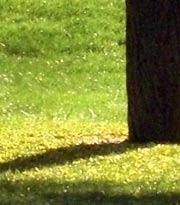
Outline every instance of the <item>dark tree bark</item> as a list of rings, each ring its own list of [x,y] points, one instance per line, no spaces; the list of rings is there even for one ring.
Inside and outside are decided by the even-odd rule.
[[[156,141],[163,142],[180,142],[180,0],[126,0],[127,24],[127,83],[128,105],[128,114],[129,138],[131,141],[142,142]]]

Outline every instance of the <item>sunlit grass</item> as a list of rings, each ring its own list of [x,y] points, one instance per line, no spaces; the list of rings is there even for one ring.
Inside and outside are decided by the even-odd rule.
[[[53,119],[65,120],[74,119],[102,121],[106,120],[124,122],[126,121],[126,105],[125,82],[125,55],[124,40],[125,36],[124,21],[124,2],[115,0],[110,1],[72,1],[70,4],[65,1],[37,1],[33,0],[29,1],[19,0],[14,1],[13,0],[0,2],[0,15],[3,20],[0,24],[0,85],[2,91],[0,95],[0,113],[2,117],[9,118],[20,116],[25,117],[33,115]]]
[[[101,54],[86,53],[78,57],[71,55],[58,60],[58,58],[45,60],[43,59],[32,59],[26,58],[18,59],[15,57],[10,57],[2,60],[2,70],[0,75],[1,81],[0,81],[2,90],[0,100],[1,108],[0,106],[1,116],[26,115],[32,115],[63,119],[70,119],[95,120],[102,121],[104,120],[125,121],[126,117],[126,102],[124,69],[120,70],[119,66],[125,66],[124,62],[117,61],[117,56],[113,58],[113,55],[105,56]]]
[[[128,205],[180,205],[180,147],[176,144],[155,144],[151,143],[143,145],[130,143],[126,140],[128,133],[126,119],[127,104],[125,86],[125,6],[123,0],[82,0],[62,1],[54,0],[49,1],[41,0],[0,0],[0,7],[0,97],[0,204],[5,205]]]
[[[116,123],[85,123],[74,121],[65,122],[46,120],[26,119],[19,124],[9,123],[11,124],[1,123],[0,136],[1,143],[0,156],[0,177],[1,181],[0,192],[1,204],[32,204],[36,205],[51,204],[69,204],[73,205],[82,204],[104,205],[125,204],[136,204],[134,205],[152,204],[156,205],[163,204],[179,204],[180,180],[180,163],[179,159],[180,149],[179,145],[174,144],[170,145],[149,143],[144,145],[128,143],[127,138],[127,126]]]

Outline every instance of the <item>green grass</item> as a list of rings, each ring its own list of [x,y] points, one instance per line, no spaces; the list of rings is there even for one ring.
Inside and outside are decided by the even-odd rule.
[[[125,86],[125,6],[123,0],[82,0],[62,1],[54,0],[49,1],[41,0],[0,0],[0,85],[1,89],[0,98],[0,205],[122,205],[180,205],[180,146],[176,144],[155,144],[151,143],[143,145],[129,143],[126,139],[128,134],[126,120],[127,104]]]
[[[115,0],[109,1],[105,0],[101,1],[83,1],[77,0],[70,3],[64,0],[59,2],[56,0],[52,1],[30,0],[32,1],[16,0],[11,0],[0,3],[0,16],[3,20],[0,24],[0,86],[2,90],[0,98],[0,112],[1,116],[13,118],[20,116],[30,116],[42,117],[50,119],[55,118],[61,120],[70,119],[104,121],[105,120],[125,122],[126,117],[125,73],[124,75],[125,62],[124,35],[125,37],[124,20],[124,2]]]

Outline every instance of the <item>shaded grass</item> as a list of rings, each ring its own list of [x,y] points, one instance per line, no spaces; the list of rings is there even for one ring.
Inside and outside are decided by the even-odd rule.
[[[92,205],[98,205],[96,204],[105,205],[132,205],[130,204],[137,205],[162,205],[167,204],[171,205],[175,204],[179,204],[180,200],[180,196],[179,193],[148,193],[137,196],[133,196],[132,194],[125,193],[113,194],[109,194],[109,190],[111,190],[111,183],[99,181],[89,181],[79,182],[75,183],[67,182],[63,184],[51,181],[34,181],[28,181],[25,183],[21,182],[11,183],[3,181],[2,185],[4,188],[8,187],[12,194],[9,195],[10,199],[3,199],[3,204],[9,204],[9,200],[13,201],[12,205],[13,204],[18,204],[22,205],[29,204],[51,204],[55,205],[59,204],[68,205],[87,205],[85,204]],[[16,194],[17,190],[23,190],[23,194],[18,199]],[[125,188],[125,184],[116,184],[117,187]],[[135,182],[130,185],[133,186],[137,186],[138,182]],[[33,193],[33,197],[29,198],[29,193]],[[66,191],[67,187],[73,191]],[[95,191],[86,191],[91,189]],[[106,192],[101,190],[106,189]]]
[[[13,171],[17,170],[21,171],[40,167],[56,165],[62,165],[67,163],[72,163],[73,161],[81,159],[82,160],[87,159],[91,157],[102,156],[110,154],[113,152],[117,153],[122,153],[126,151],[128,149],[129,151],[132,147],[134,149],[135,147],[130,144],[129,144],[123,139],[119,139],[119,142],[113,143],[105,143],[97,144],[100,142],[95,142],[95,144],[84,144],[84,143],[77,145],[73,146],[61,147],[63,148],[50,149],[45,152],[24,157],[25,156],[20,156],[17,158],[13,160],[8,161],[4,163],[0,163],[0,172],[9,170],[9,169]]]

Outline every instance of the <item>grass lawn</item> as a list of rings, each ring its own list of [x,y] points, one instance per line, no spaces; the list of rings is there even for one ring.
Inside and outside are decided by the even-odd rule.
[[[126,119],[127,102],[125,88],[125,6],[123,0],[82,0],[62,1],[54,0],[49,1],[43,0],[0,0],[0,7],[0,75],[0,162],[0,205],[176,205],[180,204],[180,144],[155,144],[151,143],[143,145],[131,144],[126,140],[128,135]]]
[[[0,134],[1,141],[0,160],[0,194],[1,204],[40,205],[48,204],[57,205],[61,204],[64,205],[120,205],[118,204],[127,205],[162,205],[179,204],[180,200],[180,162],[179,158],[180,152],[180,146],[175,144],[156,144],[150,143],[145,145],[131,144],[126,140],[127,134],[127,128],[116,123],[97,123],[73,122],[45,121],[24,119],[24,122],[18,127],[13,124],[1,125]]]
[[[109,1],[105,0],[98,2],[93,0],[89,1],[85,1],[75,0],[70,3],[64,0],[59,1],[57,0],[50,1],[34,0],[27,1],[23,0],[14,0],[6,1],[2,0],[0,4],[0,16],[3,20],[0,24],[0,85],[1,89],[0,100],[0,115],[9,118],[34,117],[63,120],[74,120],[78,119],[85,120],[106,121],[104,120],[126,122],[126,106],[125,81],[125,51],[124,38],[125,34],[124,23],[124,2],[115,0]]]

